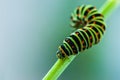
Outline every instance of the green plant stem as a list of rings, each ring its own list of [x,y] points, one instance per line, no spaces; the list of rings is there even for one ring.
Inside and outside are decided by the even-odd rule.
[[[73,60],[76,56],[71,56],[71,57],[63,59],[58,59],[54,65],[51,69],[43,79],[44,80],[56,80],[60,75],[66,68]]]
[[[99,9],[99,13],[100,11],[105,17],[106,19],[111,13],[112,12],[116,9],[114,8],[118,8],[116,7],[120,5],[120,0],[107,0],[105,4]]]
[[[49,71],[45,76],[43,79],[44,80],[57,80],[57,79],[67,67],[74,59],[76,56],[74,55],[72,56],[71,56],[68,58],[62,59],[58,59],[51,69]],[[105,18],[109,15],[107,14],[114,10],[116,6],[118,3],[117,1],[119,0],[107,0],[107,2],[101,7],[99,11],[105,16]]]

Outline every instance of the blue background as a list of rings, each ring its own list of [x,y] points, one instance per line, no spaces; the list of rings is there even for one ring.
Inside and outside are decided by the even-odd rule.
[[[63,39],[70,34],[73,30],[70,26],[69,22],[70,20],[70,15],[77,6],[84,4],[88,4],[95,5],[98,9],[104,4],[105,0],[48,0],[1,0],[0,3],[0,80],[41,80],[48,71],[56,61],[57,60],[56,56],[56,52],[59,45],[62,44]],[[58,80],[120,80],[120,35],[119,37],[120,31],[120,15],[119,17],[120,11],[120,7],[119,7],[106,19],[107,29],[105,35],[101,42],[97,45],[77,56],[75,59],[59,78]]]

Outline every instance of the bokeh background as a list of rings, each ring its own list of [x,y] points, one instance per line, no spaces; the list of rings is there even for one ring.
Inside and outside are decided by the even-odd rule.
[[[69,25],[70,17],[71,12],[78,6],[84,4],[88,4],[95,5],[98,9],[103,5],[106,0],[50,0],[0,0],[0,80],[41,80],[48,71],[56,61],[57,60],[56,56],[56,52],[59,45],[62,44],[63,39],[70,34],[73,30]],[[84,52],[76,57],[75,59],[71,64],[63,73],[59,78],[58,80],[120,80],[120,35],[119,37],[120,31],[120,7],[119,7],[106,19],[106,23],[108,27],[103,39],[102,40],[99,44]]]

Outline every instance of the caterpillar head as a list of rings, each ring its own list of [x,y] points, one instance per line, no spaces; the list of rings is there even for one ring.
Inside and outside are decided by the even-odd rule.
[[[60,59],[62,59],[66,57],[66,54],[61,46],[64,46],[62,45],[60,46],[59,47],[57,53],[57,57]]]
[[[63,52],[59,50],[55,53],[57,53],[57,57],[60,59],[63,59],[65,57],[63,53],[61,53]]]

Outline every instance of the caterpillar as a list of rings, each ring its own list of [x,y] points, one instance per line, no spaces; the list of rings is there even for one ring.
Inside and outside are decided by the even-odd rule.
[[[76,29],[76,30],[63,40],[63,44],[59,46],[57,53],[57,57],[60,59],[62,59],[66,57],[67,56],[69,57],[71,55],[75,55],[82,51],[86,50],[87,49],[100,42],[101,39],[105,31],[106,27],[104,20],[104,16],[100,13],[98,11],[94,6],[90,5],[84,5],[77,7],[71,15],[70,20],[71,20],[70,23],[72,27]]]

